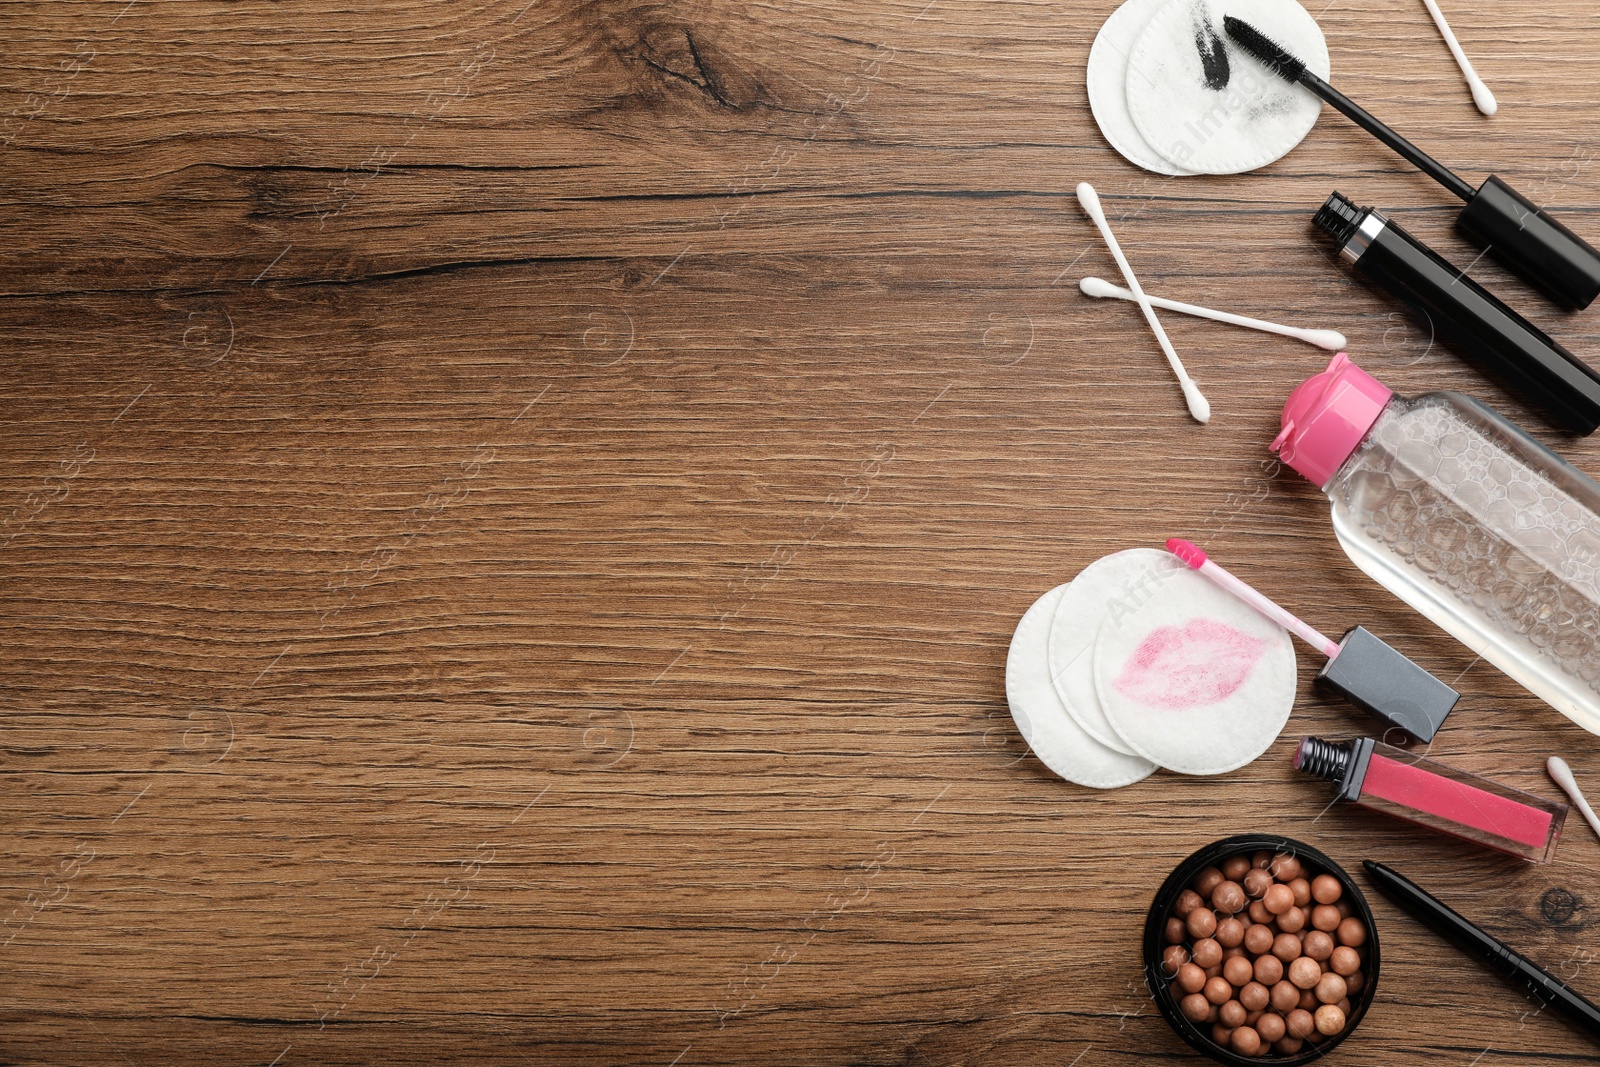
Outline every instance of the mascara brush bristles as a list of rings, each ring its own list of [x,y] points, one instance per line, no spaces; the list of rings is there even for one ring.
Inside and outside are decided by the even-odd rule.
[[[1300,81],[1306,70],[1305,64],[1253,26],[1233,16],[1224,16],[1224,27],[1228,35],[1252,55],[1288,82],[1294,83]]]

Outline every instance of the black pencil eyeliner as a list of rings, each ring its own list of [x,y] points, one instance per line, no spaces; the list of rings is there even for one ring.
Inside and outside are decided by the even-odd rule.
[[[1600,1008],[1574,991],[1559,979],[1479,928],[1404,877],[1383,864],[1368,860],[1362,864],[1374,886],[1401,908],[1465,952],[1479,959],[1492,971],[1540,1003],[1564,1015],[1591,1035],[1600,1038]]]

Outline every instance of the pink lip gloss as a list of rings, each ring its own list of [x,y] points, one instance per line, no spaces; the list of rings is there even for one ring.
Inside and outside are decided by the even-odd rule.
[[[1303,736],[1293,759],[1297,769],[1335,784],[1338,798],[1531,861],[1548,862],[1553,855],[1567,811],[1567,806],[1367,738],[1338,742]]]

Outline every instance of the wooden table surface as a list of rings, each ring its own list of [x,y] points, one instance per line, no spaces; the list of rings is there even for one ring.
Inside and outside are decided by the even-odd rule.
[[[7,4],[0,98],[0,449],[0,819],[0,1061],[19,1064],[1114,1064],[1197,1058],[1156,1013],[1140,982],[1138,936],[1155,886],[1195,847],[1237,830],[1276,831],[1314,843],[1347,866],[1386,858],[1589,994],[1600,994],[1600,842],[1574,819],[1553,866],[1527,867],[1329,800],[1288,765],[1296,735],[1364,732],[1366,719],[1311,687],[1315,657],[1300,651],[1300,696],[1287,733],[1256,763],[1220,778],[1155,777],[1105,794],[1061,782],[1027,753],[1007,713],[1002,668],[1015,621],[1037,596],[1103,554],[1184,533],[1324,630],[1366,623],[1466,694],[1430,754],[1553,797],[1542,761],[1558,752],[1600,793],[1600,744],[1360,575],[1334,544],[1323,498],[1266,454],[1284,395],[1327,355],[1293,342],[1167,315],[1165,324],[1216,408],[1211,425],[1195,425],[1134,308],[1084,299],[1075,281],[1116,270],[1072,194],[1091,179],[1150,291],[1349,334],[1352,353],[1402,393],[1454,387],[1485,397],[1594,473],[1600,445],[1564,438],[1341,267],[1308,218],[1332,188],[1385,208],[1464,265],[1479,251],[1453,235],[1450,198],[1331,111],[1286,159],[1248,176],[1167,178],[1135,170],[1106,146],[1085,104],[1084,59],[1112,3],[922,0],[653,3],[640,0],[225,4],[207,0]],[[1480,117],[1421,3],[1335,0],[1320,11],[1339,85],[1475,180],[1494,168],[1592,238],[1600,237],[1600,19],[1586,0],[1448,3],[1455,29],[1502,105]],[[1377,1005],[1334,1059],[1348,1065],[1597,1063],[1600,1050],[1377,899],[1385,964]],[[1564,317],[1486,259],[1471,271],[1580,353],[1600,353],[1600,312]]]

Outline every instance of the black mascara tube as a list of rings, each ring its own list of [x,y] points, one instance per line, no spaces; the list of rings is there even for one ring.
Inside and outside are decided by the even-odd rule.
[[[1363,275],[1401,299],[1430,320],[1436,333],[1487,371],[1507,381],[1557,425],[1575,434],[1588,435],[1600,425],[1600,375],[1417,239],[1373,209],[1361,208],[1335,191],[1318,211],[1312,221],[1341,246],[1341,256]]]

